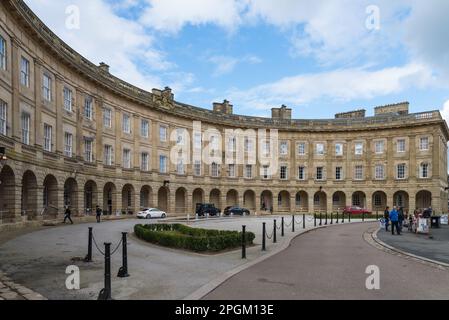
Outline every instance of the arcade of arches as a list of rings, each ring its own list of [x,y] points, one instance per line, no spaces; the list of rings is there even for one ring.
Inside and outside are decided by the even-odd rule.
[[[69,205],[75,215],[92,214],[98,204],[106,214],[134,213],[143,208],[155,206],[173,215],[185,215],[194,213],[196,204],[204,202],[211,203],[222,210],[227,206],[241,206],[259,214],[280,213],[304,213],[340,211],[351,205],[367,208],[374,212],[383,211],[385,207],[394,205],[404,207],[406,211],[431,207],[433,203],[432,191],[426,190],[417,190],[413,193],[402,190],[365,192],[360,190],[331,192],[325,189],[319,191],[282,189],[278,191],[259,189],[243,189],[239,188],[223,189],[219,187],[210,189],[202,188],[191,189],[187,186],[158,186],[151,184],[122,184],[111,181],[102,182],[97,179],[78,179],[74,177],[61,178],[52,174],[36,174],[33,170],[17,173],[9,166],[5,164],[0,173],[0,210],[2,222],[14,222],[19,215],[31,219],[41,216],[49,219],[63,213],[64,207]]]

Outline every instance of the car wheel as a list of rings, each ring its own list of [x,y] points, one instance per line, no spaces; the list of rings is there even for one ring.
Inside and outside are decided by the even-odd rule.
[[[166,214],[164,212],[161,216],[162,218],[166,218]]]
[[[147,219],[151,219],[151,215],[149,214],[147,214],[145,218]]]

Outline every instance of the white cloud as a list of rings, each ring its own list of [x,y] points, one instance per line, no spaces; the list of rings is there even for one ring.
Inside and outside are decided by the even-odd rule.
[[[46,0],[26,0],[27,3],[38,16],[60,37],[72,47],[90,60],[97,63],[104,62],[110,65],[111,72],[120,78],[144,89],[149,90],[154,87],[162,87],[162,80],[147,70],[142,70],[139,63],[144,57],[147,68],[159,70],[169,68],[170,64],[164,58],[163,54],[155,48],[154,38],[146,32],[142,26],[135,22],[120,17],[113,12],[111,6],[102,0],[62,0],[58,1]],[[66,16],[65,10],[68,5],[76,5],[80,10],[80,30],[71,30],[65,27]],[[127,4],[132,5],[132,0]]]
[[[233,57],[231,56],[219,55],[209,57],[207,60],[212,63],[216,66],[213,75],[218,76],[231,73],[235,68],[239,64],[257,64],[262,63],[262,59],[254,55],[247,55],[241,58]]]
[[[144,12],[141,18],[142,23],[157,30],[175,33],[181,30],[184,26],[188,24],[196,26],[206,24],[214,24],[229,30],[234,30],[240,24],[241,20],[240,14],[242,7],[241,2],[236,0],[191,0],[187,1],[183,0],[148,0],[149,7]]]
[[[275,82],[261,85],[245,90],[231,90],[228,94],[232,101],[237,101],[248,109],[267,110],[274,106],[278,106],[284,103],[294,106],[311,102],[320,99],[327,98],[336,101],[349,101],[353,99],[367,99],[397,93],[408,88],[424,88],[433,84],[435,80],[429,70],[420,65],[410,64],[402,67],[393,67],[373,71],[362,68],[343,69],[315,74],[309,74],[287,77]]]
[[[444,120],[449,124],[449,100],[445,102],[441,111],[441,114]]]

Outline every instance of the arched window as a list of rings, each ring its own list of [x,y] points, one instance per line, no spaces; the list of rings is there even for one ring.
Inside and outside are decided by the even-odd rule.
[[[295,200],[296,204],[296,206],[300,206],[301,202],[301,197],[299,193],[297,193],[296,196]]]

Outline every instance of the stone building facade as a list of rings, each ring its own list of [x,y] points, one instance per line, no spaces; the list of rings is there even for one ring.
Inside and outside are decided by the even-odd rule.
[[[111,75],[106,64],[95,65],[82,57],[49,30],[22,1],[5,0],[0,3],[0,146],[5,147],[8,161],[0,170],[0,218],[3,223],[22,221],[26,219],[51,219],[62,213],[65,205],[69,205],[76,214],[83,215],[93,211],[98,204],[107,213],[138,211],[141,207],[158,207],[174,215],[193,214],[196,202],[210,202],[221,208],[230,205],[240,205],[260,213],[334,212],[352,204],[380,211],[387,205],[400,205],[410,210],[432,206],[436,212],[447,212],[447,146],[449,131],[438,110],[409,115],[407,103],[378,107],[374,117],[365,117],[365,110],[342,114],[331,120],[296,120],[291,118],[291,110],[285,106],[272,109],[272,119],[233,115],[233,107],[228,101],[214,103],[212,111],[177,102],[170,88],[146,92]],[[194,121],[201,121],[202,130],[214,128],[223,135],[226,129],[258,130],[278,129],[279,170],[269,176],[259,164],[174,163],[170,161],[172,147],[179,142],[170,138],[181,128],[194,137]],[[260,144],[253,144],[254,149],[260,149]],[[201,136],[199,145],[206,145]]]

